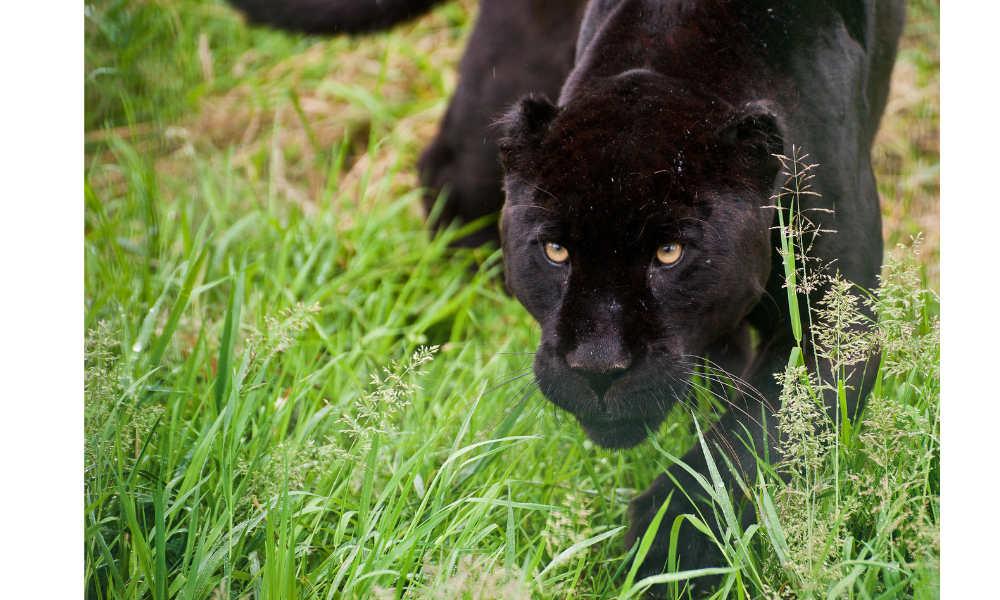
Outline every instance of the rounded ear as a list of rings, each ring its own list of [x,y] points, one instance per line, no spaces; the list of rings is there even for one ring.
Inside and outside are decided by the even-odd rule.
[[[539,147],[552,121],[559,112],[559,108],[552,104],[545,95],[524,97],[494,124],[501,131],[498,145],[501,151],[501,161],[506,171],[519,166],[528,152]]]
[[[781,167],[779,159],[775,155],[783,154],[783,141],[776,117],[769,113],[757,113],[741,118],[738,122],[723,129],[721,136],[723,143],[735,153],[741,165],[768,187],[773,183]]]

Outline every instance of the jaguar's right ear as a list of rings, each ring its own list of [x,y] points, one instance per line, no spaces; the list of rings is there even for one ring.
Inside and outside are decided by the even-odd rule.
[[[543,95],[524,97],[494,124],[499,130],[498,145],[500,149],[500,158],[505,172],[523,166],[523,160],[530,151],[539,148],[552,121],[559,112],[559,108],[553,104]]]

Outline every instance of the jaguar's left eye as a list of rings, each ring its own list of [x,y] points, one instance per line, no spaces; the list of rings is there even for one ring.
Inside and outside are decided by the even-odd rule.
[[[683,250],[683,246],[678,243],[670,243],[662,246],[657,250],[656,259],[662,264],[667,265],[671,265],[677,262],[681,257]]]
[[[560,264],[565,262],[569,259],[569,254],[567,249],[561,245],[556,243],[545,243],[545,252],[548,259],[555,263]]]

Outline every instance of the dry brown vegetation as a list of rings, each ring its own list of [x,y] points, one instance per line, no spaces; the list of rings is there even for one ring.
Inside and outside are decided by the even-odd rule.
[[[182,178],[192,153],[222,155],[231,149],[231,163],[264,189],[271,184],[279,195],[309,211],[327,183],[319,173],[330,159],[330,149],[346,138],[351,146],[337,186],[341,190],[358,183],[371,165],[366,151],[374,119],[376,131],[392,140],[376,148],[371,181],[378,181],[398,161],[400,168],[391,184],[402,192],[418,184],[414,165],[418,150],[433,138],[457,78],[457,67],[478,8],[473,0],[461,0],[445,16],[441,9],[383,35],[316,39],[302,52],[272,62],[266,53],[251,47],[230,65],[215,64],[210,41],[202,34],[196,55],[210,91],[201,99],[198,111],[172,126],[161,127],[143,122],[130,128],[136,150],[158,152],[157,171]],[[893,75],[890,97],[872,155],[881,197],[884,237],[888,250],[922,232],[925,240],[922,258],[932,287],[939,286],[939,35],[937,18],[914,2]],[[106,170],[91,179],[92,185],[121,192],[126,182],[117,170]],[[129,135],[129,127],[88,132],[89,142]],[[226,89],[211,89],[223,69],[237,84]],[[96,162],[114,162],[109,151]]]
[[[883,220],[883,233],[888,249],[899,243],[909,243],[910,237],[922,232],[924,241],[921,259],[926,268],[928,280],[935,289],[939,288],[940,216],[940,172],[939,116],[940,112],[939,41],[938,20],[916,7],[911,7],[906,33],[901,41],[899,56],[894,70],[889,99],[873,151],[873,163],[880,190]]]

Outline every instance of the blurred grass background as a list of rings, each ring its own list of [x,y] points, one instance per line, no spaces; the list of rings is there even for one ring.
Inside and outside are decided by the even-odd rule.
[[[354,37],[317,38],[244,27],[239,15],[222,2],[186,0],[118,1],[98,2],[87,6],[85,60],[85,152],[89,165],[101,164],[101,142],[114,134],[135,142],[137,149],[157,154],[157,170],[180,169],[177,149],[224,150],[234,147],[237,166],[256,181],[267,174],[263,148],[276,148],[283,154],[278,164],[281,193],[291,201],[306,202],[316,197],[318,181],[315,165],[327,163],[336,144],[349,132],[354,148],[348,154],[348,166],[363,157],[372,120],[383,131],[391,130],[407,145],[399,149],[403,162],[400,176],[412,182],[415,151],[433,137],[447,98],[455,86],[457,65],[476,13],[476,3],[468,0],[446,4],[423,18],[385,33]],[[891,94],[872,156],[882,196],[884,235],[888,249],[922,231],[926,241],[923,255],[931,282],[937,282],[939,211],[939,3],[935,0],[909,0],[908,22],[893,76]],[[107,183],[114,184],[115,176],[106,174]]]

